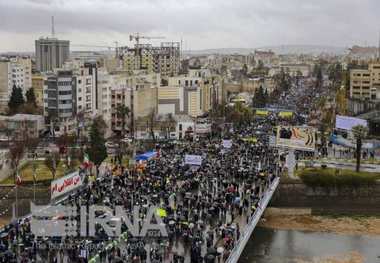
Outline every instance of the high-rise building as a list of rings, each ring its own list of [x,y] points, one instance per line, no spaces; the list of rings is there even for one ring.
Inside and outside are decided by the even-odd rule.
[[[60,40],[56,38],[41,38],[35,41],[36,57],[36,67],[38,71],[43,72],[53,71],[56,68],[60,68],[69,57],[70,53],[70,42],[67,40]]]
[[[13,57],[0,60],[0,110],[2,111],[6,110],[9,99],[12,92],[13,86],[15,86],[22,89],[24,95],[28,89],[32,87],[32,79],[31,69],[32,67],[30,58],[17,57]]]
[[[68,70],[59,70],[55,73],[49,74],[46,81],[44,88],[44,115],[46,118],[46,123],[50,123],[51,127],[55,124],[54,130],[57,132],[62,132],[62,126],[64,131],[68,132],[74,129],[72,121],[76,113],[76,86],[76,82],[72,71]]]

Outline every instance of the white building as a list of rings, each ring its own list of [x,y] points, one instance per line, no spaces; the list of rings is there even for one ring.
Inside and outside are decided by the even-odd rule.
[[[24,96],[26,91],[32,87],[31,60],[30,58],[15,57],[17,58],[9,58],[0,60],[0,110],[4,111],[7,107],[8,102],[14,85],[22,89]]]

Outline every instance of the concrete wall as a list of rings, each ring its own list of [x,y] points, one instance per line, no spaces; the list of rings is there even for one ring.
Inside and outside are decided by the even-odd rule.
[[[299,208],[303,207],[311,208],[313,213],[347,213],[380,214],[380,181],[377,185],[370,187],[366,186],[355,189],[346,188],[342,189],[327,190],[323,188],[319,188],[313,189],[308,187],[301,182],[297,182],[287,183],[281,182],[271,202],[271,206],[276,207],[292,207]]]

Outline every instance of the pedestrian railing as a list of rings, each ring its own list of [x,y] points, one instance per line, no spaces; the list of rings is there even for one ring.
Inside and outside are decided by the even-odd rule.
[[[242,232],[243,233],[240,238],[236,243],[234,247],[231,251],[229,256],[225,262],[228,263],[237,263],[247,243],[251,236],[253,231],[258,223],[267,206],[279,184],[280,178],[276,177],[268,189],[265,193],[263,197],[259,202],[259,204],[253,215],[250,218],[248,223],[245,228]]]

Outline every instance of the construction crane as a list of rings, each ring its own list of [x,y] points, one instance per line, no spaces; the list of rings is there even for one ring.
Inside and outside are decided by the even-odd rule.
[[[162,36],[156,37],[142,36],[138,33],[133,34],[135,35],[130,35],[130,41],[136,40],[134,41],[136,41],[136,46],[140,45],[139,44],[139,40],[142,39],[165,39],[165,37],[160,37]]]

